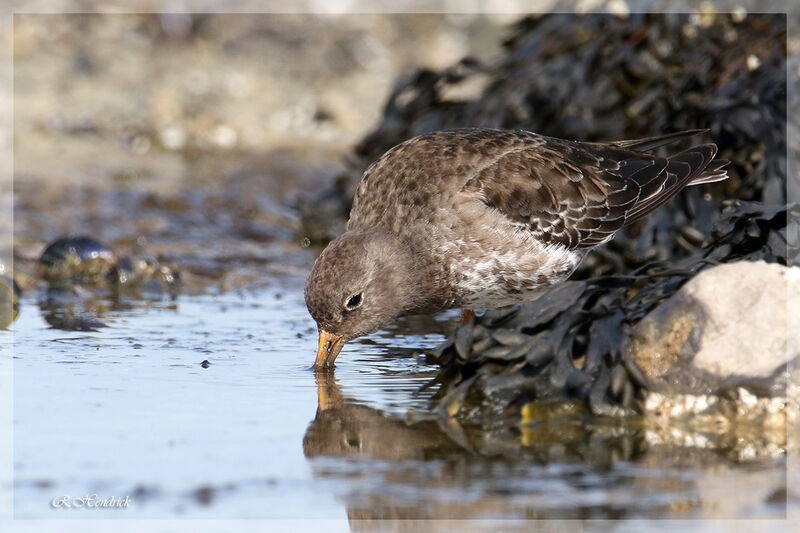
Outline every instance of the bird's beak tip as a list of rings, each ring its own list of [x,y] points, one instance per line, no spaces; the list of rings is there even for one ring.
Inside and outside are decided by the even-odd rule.
[[[319,333],[319,342],[317,355],[314,365],[314,369],[318,371],[332,368],[335,360],[341,350],[345,340],[340,336],[332,334],[320,328]]]

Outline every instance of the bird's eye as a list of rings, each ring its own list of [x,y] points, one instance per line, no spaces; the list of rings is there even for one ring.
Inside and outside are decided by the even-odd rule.
[[[362,293],[359,293],[350,297],[349,297],[344,306],[349,310],[355,309],[361,304],[363,299],[362,297]]]

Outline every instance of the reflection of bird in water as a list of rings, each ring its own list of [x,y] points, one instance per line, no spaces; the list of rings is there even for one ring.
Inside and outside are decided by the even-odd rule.
[[[416,137],[389,150],[366,170],[355,196],[346,233],[331,243],[317,259],[306,285],[306,303],[319,328],[320,338],[315,367],[332,366],[344,342],[386,326],[399,316],[442,311],[455,308],[468,309],[504,306],[533,300],[546,289],[567,279],[589,250],[610,240],[621,228],[648,215],[687,186],[725,180],[724,161],[714,159],[718,148],[713,144],[702,144],[664,158],[650,153],[653,149],[698,134],[700,129],[653,138],[607,143],[584,143],[551,138],[524,131],[467,129],[437,132]]]
[[[637,423],[626,426],[617,421],[588,420],[577,417],[550,418],[563,409],[563,404],[548,412],[547,405],[538,403],[521,425],[509,423],[460,429],[446,419],[408,421],[344,398],[331,372],[317,372],[319,408],[303,439],[303,451],[311,463],[314,477],[337,481],[345,490],[342,497],[353,530],[395,529],[406,526],[406,522],[390,525],[392,520],[470,519],[494,516],[549,519],[616,518],[647,515],[680,518],[693,517],[704,485],[696,479],[705,472],[736,471],[736,465],[727,456],[728,444],[719,449],[670,444],[646,445],[645,430]],[[730,497],[729,490],[712,490],[702,496],[702,501],[718,506]],[[663,470],[664,463],[687,471],[692,475],[652,475]],[[600,504],[591,492],[609,487],[615,497]],[[337,468],[328,460],[316,465],[313,460],[319,457],[342,459]],[[644,490],[650,497],[641,498]]]
[[[316,376],[318,391],[318,408],[316,416],[306,432],[303,442],[304,453],[309,458],[319,456],[364,456],[376,459],[422,459],[433,449],[455,447],[432,420],[410,425],[399,417],[386,416],[383,412],[344,399],[332,373],[318,372]]]
[[[549,486],[554,476],[559,479],[558,483],[581,483],[581,475],[561,479],[560,469],[550,471],[540,465],[573,464],[589,472],[605,472],[618,460],[634,460],[642,453],[642,439],[638,431],[625,431],[621,428],[596,431],[571,419],[555,422],[541,421],[526,428],[510,423],[490,427],[460,428],[453,420],[433,418],[411,421],[357,403],[344,397],[332,372],[317,372],[318,409],[304,436],[303,449],[305,456],[311,461],[314,477],[336,479],[339,475],[348,488],[344,498],[349,520],[435,519],[440,518],[461,519],[474,518],[486,513],[502,513],[506,516],[517,516],[521,511],[525,516],[540,518],[579,518],[583,512],[579,505],[565,513],[562,507],[555,509],[519,502],[525,491],[542,492],[537,486],[517,492],[483,490],[490,485],[505,486],[509,477],[522,480],[543,476],[542,486]],[[450,498],[445,495],[468,490],[481,495],[466,501]],[[321,457],[343,459],[342,467],[331,469],[331,461],[323,461],[318,468],[312,460]],[[410,486],[419,496],[408,497]]]
[[[601,422],[599,435],[610,441],[599,449],[594,446],[584,449],[586,438],[593,434],[595,427],[582,423],[586,414],[585,410],[565,410],[563,402],[529,404],[535,408],[526,410],[529,414],[520,426],[509,421],[501,425],[461,427],[455,419],[427,413],[420,413],[408,420],[358,403],[343,396],[333,373],[319,371],[315,373],[318,393],[318,410],[304,437],[303,446],[306,457],[327,456],[361,456],[378,459],[401,459],[445,457],[456,453],[463,456],[490,456],[507,455],[516,458],[525,453],[543,463],[560,460],[578,460],[599,464],[609,461],[615,447],[612,441],[631,437],[630,433],[623,431],[606,434]],[[624,456],[629,457],[632,451],[628,443]]]

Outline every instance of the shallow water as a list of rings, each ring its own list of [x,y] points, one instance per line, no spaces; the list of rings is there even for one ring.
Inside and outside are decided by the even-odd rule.
[[[316,330],[302,303],[302,278],[288,277],[267,290],[130,301],[98,317],[106,325],[93,332],[68,332],[51,328],[32,295],[24,299],[14,329],[14,510],[16,518],[233,518],[344,519],[467,518],[685,518],[782,517],[785,512],[785,464],[781,459],[741,464],[720,451],[654,445],[638,427],[589,423],[530,428],[501,424],[493,428],[461,428],[451,421],[433,419],[428,410],[430,392],[414,393],[436,373],[414,350],[436,345],[454,324],[455,313],[430,319],[406,319],[385,331],[346,346],[334,374],[316,376],[310,368],[316,345]],[[54,509],[53,499],[92,496],[130,500],[127,509]]]
[[[24,302],[15,329],[15,473],[16,517],[55,517],[49,501],[60,495],[130,496],[136,503],[125,513],[158,518],[178,514],[229,517],[329,517],[341,515],[333,497],[310,500],[315,482],[302,448],[302,437],[317,408],[317,388],[311,367],[317,334],[302,304],[302,292],[295,287],[289,290],[166,299],[146,307],[106,313],[102,320],[109,326],[96,332],[67,332],[49,328],[34,302]],[[431,370],[406,359],[384,357],[371,366],[362,364],[387,344],[397,346],[407,341],[394,342],[376,336],[372,344],[364,344],[358,356],[343,357],[337,375],[375,405],[388,406],[397,411],[413,405],[409,394]],[[435,336],[416,338],[426,344],[436,343]]]

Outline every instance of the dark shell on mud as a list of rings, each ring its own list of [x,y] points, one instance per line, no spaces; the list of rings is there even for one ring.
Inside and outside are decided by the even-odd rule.
[[[116,261],[114,253],[109,249],[97,241],[88,237],[78,237],[74,238],[61,238],[48,245],[41,255],[39,260],[42,265],[49,268],[57,268],[63,266],[68,259],[72,258],[79,262],[99,260],[106,261],[112,263]]]
[[[100,283],[105,281],[105,277],[108,272],[117,262],[115,254],[109,249],[97,241],[88,237],[60,238],[46,247],[39,259],[42,277],[52,283],[72,281],[78,283]]]

